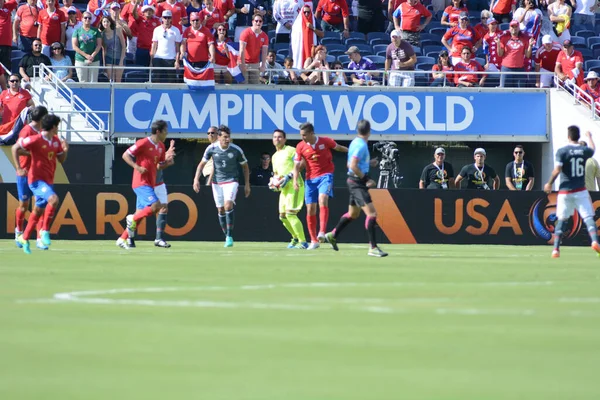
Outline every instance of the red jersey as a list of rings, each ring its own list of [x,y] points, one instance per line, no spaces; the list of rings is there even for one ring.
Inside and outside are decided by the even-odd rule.
[[[128,22],[129,23],[131,23],[131,19],[133,19],[133,4],[132,2],[128,2],[122,7],[120,15],[122,19]],[[138,15],[142,15],[141,9],[142,5],[137,6]]]
[[[134,20],[132,27],[137,33],[138,40],[137,43],[137,47],[141,49],[145,49],[150,50],[152,45],[152,41],[153,33],[155,28],[161,25],[161,20],[153,16],[151,19],[147,19],[143,16],[139,16],[137,20]]]
[[[332,25],[338,25],[343,23],[343,17],[349,17],[349,11],[348,6],[346,0],[320,0],[317,6],[316,12],[322,11],[322,20]]]
[[[457,85],[461,82],[478,83],[484,75],[482,74],[470,74],[467,72],[481,72],[485,71],[483,67],[476,60],[471,60],[467,65],[462,61],[456,64],[454,67],[455,74],[454,77],[455,84]]]
[[[600,85],[596,84],[596,88],[592,88],[587,84],[589,83],[584,83],[580,88],[581,90],[591,96],[594,102],[597,103],[600,98]]]
[[[157,169],[158,163],[165,160],[165,145],[161,142],[155,143],[148,137],[139,140],[133,145],[128,148],[127,153],[136,158],[136,164],[144,168],[148,171],[142,175],[135,168],[133,174],[132,188],[136,188],[142,186],[154,187],[156,183]]]
[[[479,22],[481,23],[476,24],[473,29],[476,31],[480,38],[482,38],[487,34],[489,30],[488,27],[483,25],[483,23]]]
[[[502,57],[498,53],[498,47],[495,38],[500,36],[500,38],[504,35],[503,31],[496,30],[493,34],[489,32],[485,35],[483,39],[485,48],[485,52],[489,58],[487,60],[489,64],[494,64],[499,71],[502,64]]]
[[[257,34],[249,27],[243,31],[240,37],[239,42],[246,42],[246,48],[244,56],[245,62],[249,64],[255,64],[260,62],[262,51],[262,47],[269,46],[269,39],[267,34],[263,31]]]
[[[61,25],[66,24],[66,19],[64,15],[60,12],[56,10],[50,15],[47,9],[44,9],[39,12],[38,21],[41,26],[41,30],[40,39],[44,45],[50,45],[55,42],[61,42]]]
[[[414,6],[412,6],[406,2],[399,5],[397,9],[394,12],[393,16],[400,19],[400,23],[401,29],[407,31],[416,32],[420,24],[420,20],[422,16],[427,18],[432,16],[431,12],[424,7],[421,3],[418,3]]]
[[[225,15],[231,10],[235,10],[235,8],[233,0],[215,0],[214,2],[214,6],[220,11],[223,16],[225,19]]]
[[[27,137],[32,136],[39,134],[39,131],[37,131],[29,124],[24,126],[19,134],[19,140]],[[29,170],[31,163],[31,157],[28,155],[19,155],[19,164],[22,169]]]
[[[215,23],[224,23],[224,16],[219,9],[215,8],[210,12],[205,8],[199,12],[200,22],[204,21],[205,17],[208,17],[204,26],[204,27],[208,29],[212,29]]]
[[[38,28],[36,24],[38,17],[39,12],[37,6],[31,6],[28,4],[24,4],[17,9],[15,20],[19,20],[19,35],[30,38],[34,38],[37,37],[37,32]]]
[[[540,47],[535,54],[534,59],[536,64],[539,65],[543,69],[549,71],[554,72],[558,55],[561,53],[562,47],[557,43],[553,43],[550,51],[546,50],[544,46]]]
[[[3,107],[3,115],[2,119],[3,123],[7,123],[16,119],[21,112],[27,105],[27,104],[32,97],[28,90],[20,89],[15,95],[9,89],[5,89],[0,95],[0,103]]]
[[[335,148],[337,144],[333,139],[326,137],[317,137],[315,144],[311,145],[303,141],[300,142],[296,147],[296,152],[295,161],[300,162],[303,157],[306,161],[306,180],[317,178],[323,175],[333,173],[334,171],[334,167],[331,150]]]
[[[442,17],[446,16],[449,23],[452,23],[458,26],[460,13],[464,12],[468,14],[468,10],[466,7],[458,8],[457,8],[453,6],[449,6],[445,8],[445,9]]]
[[[443,71],[441,72],[448,71],[454,71],[454,68],[451,66],[442,66],[442,68],[441,69],[439,64],[434,64],[431,71],[436,72]],[[445,75],[447,81],[452,82],[455,80],[453,74],[449,74],[449,73]],[[431,81],[435,80],[434,79],[432,74],[432,76]]]
[[[50,140],[46,139],[42,134],[38,134],[21,139],[18,142],[22,148],[30,152],[31,158],[31,167],[28,172],[28,183],[30,184],[40,180],[50,185],[54,184],[54,178],[56,167],[57,156],[63,154],[63,148],[57,136],[53,136]]]
[[[576,67],[577,63],[583,64],[583,57],[580,51],[574,50],[571,56],[567,56],[565,52],[561,51],[557,57],[556,64],[560,64],[563,74],[567,75],[569,79],[574,77],[573,71]],[[583,81],[583,77],[584,73],[582,69],[580,69],[576,79],[577,86],[581,86],[584,82]]]
[[[229,57],[225,56],[225,52],[224,50],[227,45],[228,41],[227,41],[216,44],[215,55],[215,64],[221,66],[228,66],[230,61]]]
[[[525,65],[525,54],[529,45],[530,36],[526,33],[520,31],[518,36],[514,38],[511,34],[507,34],[500,37],[500,45],[504,49],[504,53],[502,62],[502,66],[509,68],[523,68]]]
[[[516,5],[516,0],[494,0],[491,4],[491,10],[493,14],[497,14],[501,15],[510,13],[512,9],[512,7]]]
[[[70,7],[61,7],[59,10],[63,15],[65,17],[65,21],[68,21],[68,8]],[[76,17],[77,21],[81,21],[82,19],[82,13],[78,8],[76,12]]]
[[[3,8],[0,9],[0,46],[12,46],[12,24],[11,17],[12,11],[17,8],[17,1],[6,1]]]
[[[443,38],[447,40],[452,39],[452,57],[460,57],[463,46],[467,46],[472,49],[475,44],[481,39],[477,33],[472,27],[468,26],[464,29],[461,29],[460,26],[450,28],[444,35]]]
[[[196,32],[191,26],[183,33],[183,40],[186,40],[187,46],[187,58],[189,62],[206,62],[209,58],[209,48],[210,44],[214,44],[214,38],[209,29],[202,27]]]
[[[163,11],[168,10],[172,11],[172,25],[179,29],[180,33],[182,30],[181,20],[183,17],[187,17],[187,13],[186,8],[183,4],[177,1],[173,4],[171,4],[166,1],[159,3],[156,9],[156,16],[161,18]]]

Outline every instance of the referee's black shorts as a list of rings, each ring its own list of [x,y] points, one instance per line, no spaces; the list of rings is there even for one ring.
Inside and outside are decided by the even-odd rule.
[[[357,178],[353,177],[347,177],[347,183],[349,190],[349,205],[362,207],[372,202],[372,200],[365,182]]]

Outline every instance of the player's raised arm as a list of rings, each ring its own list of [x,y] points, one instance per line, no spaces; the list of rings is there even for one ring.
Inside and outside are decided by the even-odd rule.
[[[169,148],[166,152],[165,155],[165,160],[161,162],[158,163],[157,169],[159,170],[163,170],[173,165],[174,165],[175,151],[174,140],[172,140],[171,139]]]
[[[588,147],[592,149],[595,152],[596,149],[595,144],[593,140],[592,135],[590,131],[587,131],[586,134],[585,134],[588,139]]]
[[[64,139],[62,139],[60,140],[61,144],[62,152],[58,153],[57,156],[57,160],[62,164],[66,161],[68,152],[69,150],[69,146],[66,140]]]

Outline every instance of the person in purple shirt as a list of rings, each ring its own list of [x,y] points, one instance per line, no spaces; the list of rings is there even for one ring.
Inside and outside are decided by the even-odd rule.
[[[358,72],[352,74],[350,79],[354,86],[367,86],[380,85],[379,81],[375,80],[380,74],[376,72],[367,72],[370,71],[376,71],[377,69],[376,65],[369,59],[360,55],[360,50],[355,46],[351,46],[345,54],[349,55],[350,61],[347,69],[356,71]]]

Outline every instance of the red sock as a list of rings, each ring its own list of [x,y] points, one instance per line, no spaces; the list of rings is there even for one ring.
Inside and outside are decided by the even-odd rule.
[[[143,209],[139,210],[137,210],[133,217],[133,220],[137,223],[143,219],[154,214],[152,210],[151,206],[148,206]]]
[[[49,231],[50,229],[51,223],[55,213],[55,208],[50,204],[48,204],[45,209],[43,226],[42,230]]]
[[[311,238],[311,242],[318,242],[317,235],[317,219],[316,215],[308,215],[308,213],[306,217],[307,221],[307,225],[309,233]]]
[[[127,229],[125,229],[120,237],[121,238],[125,240],[128,239],[128,234]]]
[[[25,216],[25,213],[20,209],[22,208],[17,208],[15,213],[16,217],[16,227],[18,232],[23,232]]]
[[[39,239],[41,238],[40,231],[44,229],[42,229],[44,221],[44,218],[40,218],[38,222],[36,227],[37,233],[37,238]]]
[[[319,232],[326,233],[327,231],[327,226],[329,214],[329,209],[327,206],[324,206],[320,207],[320,228]]]
[[[26,240],[29,240],[29,238],[32,232],[35,228],[41,216],[36,214],[32,212],[30,215],[27,225],[23,234],[23,238]]]

